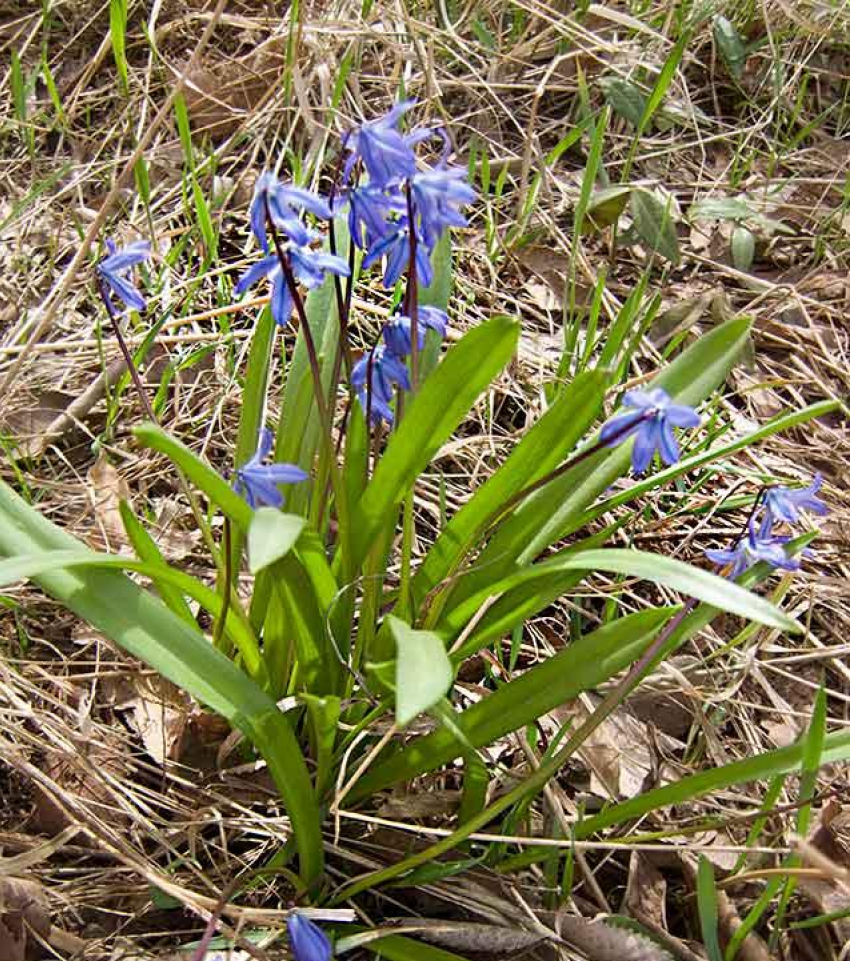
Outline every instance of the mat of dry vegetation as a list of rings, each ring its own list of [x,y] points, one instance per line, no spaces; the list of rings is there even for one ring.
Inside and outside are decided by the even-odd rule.
[[[520,356],[481,409],[439,456],[449,511],[462,502],[537,415],[560,355],[575,208],[588,146],[587,133],[550,163],[546,156],[572,129],[613,101],[602,165],[616,184],[636,133],[611,92],[612,82],[650,86],[686,22],[696,24],[657,120],[636,145],[630,181],[662,191],[676,220],[681,259],[675,266],[639,245],[613,245],[610,228],[582,238],[576,297],[586,303],[604,271],[603,323],[612,317],[645,272],[662,305],[634,363],[635,380],[661,363],[668,349],[734,314],[753,317],[752,350],[726,384],[722,412],[733,433],[820,399],[846,399],[850,385],[850,46],[850,12],[836,0],[716,4],[700,18],[690,2],[547,4],[532,0],[301,3],[295,32],[281,2],[128,1],[126,92],[115,69],[106,1],[5,2],[0,18],[0,382],[4,478],[28,493],[46,515],[99,549],[127,549],[117,503],[126,497],[153,522],[165,556],[200,577],[214,577],[168,463],[136,446],[129,431],[142,417],[93,294],[91,259],[74,257],[101,217],[123,241],[148,234],[170,268],[148,315],[164,318],[144,370],[162,421],[223,471],[229,467],[240,402],[240,371],[256,310],[230,306],[229,285],[244,267],[246,207],[257,171],[278,155],[309,169],[324,157],[331,135],[389,106],[401,86],[449,129],[460,156],[491,184],[460,243],[451,318],[457,330],[500,311],[522,318]],[[272,785],[217,720],[115,650],[31,587],[19,587],[0,597],[0,936],[8,961],[30,956],[167,958],[203,931],[203,918],[236,877],[263,864],[288,836]],[[830,728],[847,727],[849,712],[850,430],[839,411],[729,458],[724,471],[646,501],[622,537],[690,560],[733,535],[742,517],[714,509],[751,477],[805,480],[819,470],[831,511],[801,576],[772,583],[785,608],[808,626],[803,640],[720,620],[658,672],[598,732],[544,798],[535,830],[556,840],[578,811],[636,794],[662,779],[793,742],[806,730],[818,686],[826,683]],[[612,838],[576,846],[572,892],[558,896],[559,878],[536,867],[500,874],[476,865],[473,845],[465,873],[383,892],[357,905],[366,923],[438,918],[447,923],[430,938],[465,957],[704,957],[694,901],[696,855],[706,853],[723,880],[746,844],[766,787],[753,784],[648,817],[635,829],[646,841],[626,847]],[[389,861],[453,823],[458,784],[427,779],[328,825],[327,844],[335,881]],[[788,908],[791,922],[850,909],[847,770],[825,767],[818,782],[811,850]],[[787,779],[743,876],[720,889],[720,931],[727,938],[763,893],[777,856],[794,845],[796,779]],[[737,955],[745,961],[847,957],[848,920],[790,931],[769,951],[770,912]],[[224,909],[223,919],[243,933],[277,931],[294,894],[285,880],[258,878]],[[602,594],[563,602],[525,627],[519,664],[526,667],[560,646],[572,620],[598,618]],[[157,115],[187,65],[185,101],[218,256],[213,262],[186,186],[186,152],[172,111]],[[756,246],[746,270],[733,252],[733,221],[688,216],[696,202],[740,200]],[[494,748],[498,789],[535,761],[535,745],[514,737]],[[589,924],[597,910],[636,917],[660,939],[652,948]],[[735,70],[719,48],[711,13],[732,19],[747,49]],[[441,510],[437,475],[419,489],[419,537],[430,537]],[[128,162],[144,136],[150,204],[141,203]],[[554,713],[541,738],[594,706],[589,696]],[[377,329],[382,293],[356,307],[362,331]],[[465,667],[460,688],[474,699],[487,668],[482,660]],[[535,925],[542,922],[566,941],[541,946]],[[254,955],[273,958],[279,949],[259,942]],[[33,883],[24,894],[11,885],[13,875]]]

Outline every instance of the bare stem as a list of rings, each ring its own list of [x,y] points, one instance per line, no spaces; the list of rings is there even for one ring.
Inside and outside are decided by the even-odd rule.
[[[411,355],[411,384],[412,392],[416,391],[418,385],[419,363],[418,336],[418,282],[416,265],[417,241],[415,222],[415,210],[411,185],[409,181],[406,186],[406,198],[409,233],[409,257],[407,287],[405,296],[406,302],[406,311],[410,321]]]

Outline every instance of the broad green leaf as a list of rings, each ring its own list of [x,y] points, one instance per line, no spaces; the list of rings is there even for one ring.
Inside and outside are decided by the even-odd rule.
[[[753,217],[756,213],[749,204],[737,198],[718,197],[714,198],[706,198],[695,203],[689,208],[687,216],[690,221],[715,219],[719,220],[744,221]]]
[[[731,238],[731,251],[733,266],[740,271],[749,271],[753,263],[755,251],[755,238],[752,232],[745,227],[739,225],[734,228]]]
[[[731,75],[737,80],[741,79],[747,56],[745,45],[734,24],[724,16],[718,15],[714,18],[712,30],[714,40]]]
[[[448,351],[441,362],[423,384],[405,412],[404,418],[391,437],[353,518],[353,567],[359,567],[387,519],[394,515],[418,476],[431,462],[437,452],[473,407],[477,399],[513,355],[519,332],[518,322],[506,317],[497,317],[473,329]]]
[[[110,38],[113,55],[120,79],[122,90],[126,93],[128,89],[128,71],[126,55],[127,0],[110,0]]]
[[[608,380],[604,373],[593,371],[578,376],[529,430],[525,432],[506,460],[485,482],[451,519],[429,551],[413,580],[414,594],[420,601],[428,591],[453,572],[458,564],[474,546],[487,524],[495,520],[502,505],[524,488],[552,470],[568,456],[601,409]]]
[[[592,689],[637,659],[674,610],[667,608],[628,615],[575,640],[552,657],[547,658],[496,691],[455,716],[454,721],[468,743],[477,748],[486,746],[513,731],[522,729],[555,708],[572,700],[584,691]],[[441,728],[424,737],[413,739],[398,753],[369,770],[353,789],[353,799],[365,798],[387,787],[436,769],[464,753],[464,749],[448,729]]]
[[[619,78],[615,78],[605,83],[605,93],[606,99],[616,113],[637,128],[645,111],[647,99],[640,89],[628,81]]]
[[[477,560],[476,567],[458,583],[453,595],[455,602],[502,577],[515,566],[528,564],[550,545],[567,536],[582,525],[586,509],[621,476],[630,470],[631,440],[614,449],[600,451],[524,501],[499,528]],[[684,351],[651,381],[650,386],[663,386],[677,403],[696,406],[721,384],[746,344],[749,336],[750,320],[741,316],[714,329]]]
[[[396,697],[396,723],[402,728],[418,715],[434,706],[448,691],[452,685],[454,674],[441,638],[432,632],[415,630],[396,617],[389,615],[388,621],[397,645],[397,654],[395,675]]]
[[[302,517],[283,513],[278,509],[270,507],[260,507],[254,513],[248,532],[248,554],[250,571],[254,574],[281,559],[290,551],[301,534],[307,521]]]
[[[680,263],[680,253],[677,233],[669,209],[669,205],[662,202],[655,193],[648,190],[635,188],[630,196],[630,206],[635,228],[642,241],[652,250],[656,252],[675,265]]]
[[[39,575],[35,580],[48,593],[132,655],[141,660],[239,727],[263,754],[289,814],[300,855],[301,876],[311,888],[320,879],[323,868],[323,849],[319,812],[303,756],[291,726],[269,695],[200,634],[127,576],[111,570],[59,569]],[[0,556],[11,557],[47,551],[81,551],[82,545],[26,504],[6,484],[0,483]]]
[[[616,223],[626,207],[633,188],[627,185],[615,185],[597,191],[591,196],[582,226],[582,233],[590,233],[601,230]]]
[[[525,583],[547,578],[562,571],[602,571],[649,580],[659,585],[694,597],[721,610],[741,616],[769,626],[796,633],[802,630],[801,626],[767,601],[737,584],[715,574],[670,557],[629,549],[602,548],[589,550],[569,549],[547,560],[525,567],[503,579],[490,584],[455,607],[441,620],[436,629],[449,636],[454,636],[481,608],[488,598],[508,591]]]
[[[181,442],[164,431],[155,424],[146,423],[134,428],[134,434],[142,446],[155,450],[166,455],[210,500],[244,532],[247,533],[253,516],[253,511],[248,505],[217,472],[210,467]]]

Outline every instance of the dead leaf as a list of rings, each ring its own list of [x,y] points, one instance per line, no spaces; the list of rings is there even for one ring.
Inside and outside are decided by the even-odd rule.
[[[11,435],[20,455],[25,458],[38,457],[43,451],[42,435],[48,432],[50,425],[69,408],[75,399],[74,395],[63,391],[53,390],[45,390],[32,397],[26,405],[9,412],[3,423],[4,430]]]
[[[0,945],[3,961],[21,961],[40,958],[45,954],[39,939],[46,941],[49,937],[51,926],[49,905],[42,888],[37,882],[9,877],[0,877]]]
[[[631,853],[627,886],[624,902],[624,907],[633,918],[644,923],[648,921],[665,931],[667,927],[666,912],[666,881],[661,873],[644,854],[636,851]]]
[[[618,916],[602,916],[592,920],[574,915],[561,915],[558,919],[559,932],[564,939],[594,961],[662,961],[678,961],[674,955],[655,941],[648,933],[644,933],[637,922]]]
[[[836,879],[850,876],[850,852],[839,838],[833,826],[842,810],[840,804],[833,800],[826,802],[818,823],[808,839],[808,847],[834,865]],[[799,887],[809,898],[821,914],[850,910],[850,882],[841,883],[823,878],[801,877],[798,882]],[[850,918],[845,918],[832,922],[841,942],[850,942]],[[811,853],[808,858],[803,850],[803,865],[821,867],[815,863]]]
[[[91,486],[95,521],[101,543],[97,544],[98,536],[91,537],[92,545],[111,552],[119,552],[123,548],[129,546],[120,513],[119,506],[122,500],[129,501],[131,496],[128,484],[118,471],[108,460],[105,452],[101,452],[96,462],[89,471],[88,479]]]
[[[454,950],[494,954],[503,954],[517,957],[540,943],[545,938],[539,933],[523,930],[518,927],[505,927],[497,925],[469,922],[448,921],[431,919],[417,919],[412,926],[405,923],[405,929],[415,933],[423,940]]]
[[[168,760],[176,760],[181,757],[182,743],[191,708],[188,697],[169,681],[156,675],[135,675],[133,683],[134,690],[131,699],[119,706],[131,712],[132,722],[141,739],[148,754],[161,765]]]

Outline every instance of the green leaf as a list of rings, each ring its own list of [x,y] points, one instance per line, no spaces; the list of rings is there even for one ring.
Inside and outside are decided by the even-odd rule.
[[[288,720],[268,694],[199,633],[124,574],[109,570],[57,569],[35,577],[40,586],[69,609],[126,650],[232,722],[246,734],[263,754],[289,814],[300,855],[302,877],[311,888],[320,878],[323,870],[323,848],[318,807],[300,748]],[[82,552],[82,544],[31,508],[5,484],[0,482],[0,555],[7,558],[49,551]]]
[[[303,531],[306,522],[303,517],[283,513],[278,509],[270,507],[260,507],[254,513],[248,532],[248,546],[249,568],[253,575],[281,559],[290,551]]]
[[[642,189],[634,189],[631,195],[630,206],[636,231],[643,242],[652,250],[656,252],[675,265],[680,263],[680,253],[677,233],[669,211],[669,205],[662,202],[653,192]]]
[[[593,371],[578,376],[516,444],[507,459],[485,482],[451,519],[429,551],[413,580],[414,595],[421,601],[425,594],[452,572],[473,547],[487,525],[497,517],[502,504],[524,488],[552,470],[570,454],[602,407],[608,378],[604,372]]]
[[[740,80],[742,76],[747,54],[743,40],[734,25],[725,16],[717,15],[714,19],[712,28],[713,38],[730,73],[736,80]]]
[[[477,560],[476,567],[460,580],[452,593],[455,604],[483,586],[502,578],[510,570],[529,563],[549,546],[573,532],[584,523],[585,512],[595,499],[630,469],[631,440],[614,449],[600,451],[521,503],[501,525]],[[721,383],[747,343],[751,320],[740,316],[716,328],[689,347],[651,381],[649,387],[662,386],[677,403],[696,406]]]
[[[666,608],[635,613],[612,622],[576,640],[553,656],[547,658],[496,691],[455,716],[454,722],[468,744],[476,748],[487,746],[509,733],[522,729],[555,708],[573,700],[584,691],[592,689],[636,660],[674,610]],[[362,799],[392,785],[409,780],[427,771],[435,770],[464,753],[464,748],[448,728],[441,728],[423,737],[413,739],[398,753],[371,768],[353,788],[352,800]]]
[[[753,263],[755,251],[755,238],[752,232],[745,227],[739,225],[734,228],[731,238],[731,251],[733,266],[740,271],[749,271]]]
[[[597,231],[616,223],[626,207],[633,188],[631,186],[617,185],[596,191],[591,197],[587,207],[587,211],[582,226],[582,233],[585,234]]]
[[[453,670],[440,637],[432,632],[415,630],[391,614],[387,619],[397,646],[397,655],[395,675],[396,697],[396,723],[402,728],[419,714],[434,706],[450,690],[453,680]]]
[[[477,399],[513,355],[519,334],[518,322],[506,317],[497,317],[473,329],[448,351],[441,362],[421,387],[409,406],[402,421],[391,437],[353,518],[353,567],[359,567],[388,518],[393,516],[421,472],[430,464],[439,448],[451,435],[474,405]]]
[[[128,72],[126,52],[127,0],[110,0],[110,38],[114,58],[120,79],[122,90],[126,93],[128,89]]]
[[[737,198],[718,197],[716,198],[706,198],[695,203],[688,210],[688,219],[692,221],[697,220],[715,220],[746,221],[757,213],[745,202]]]
[[[710,961],[723,961],[723,954],[720,947],[718,932],[718,913],[717,894],[712,864],[704,855],[700,855],[697,876],[697,899],[703,942]]]
[[[254,512],[220,475],[205,463],[186,446],[154,424],[146,423],[135,428],[133,433],[142,446],[155,450],[166,455],[189,479],[198,488],[228,517],[244,532],[248,532]]]
[[[606,99],[614,111],[636,128],[638,127],[646,108],[647,99],[640,89],[633,84],[620,78],[615,78],[605,83],[605,93]]]

